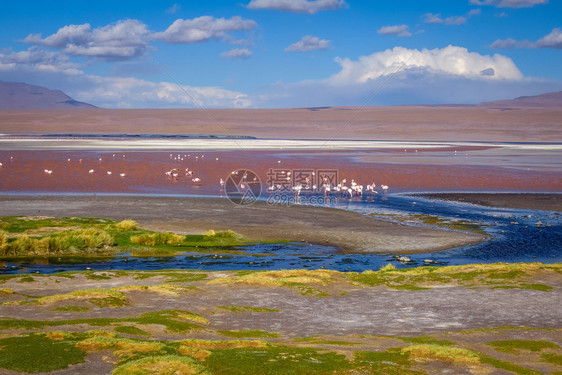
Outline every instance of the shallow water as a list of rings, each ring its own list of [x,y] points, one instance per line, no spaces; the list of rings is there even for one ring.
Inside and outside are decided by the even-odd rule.
[[[390,262],[399,268],[427,265],[435,266],[503,262],[534,262],[553,263],[562,261],[562,215],[553,212],[530,210],[489,208],[463,203],[448,202],[400,195],[370,197],[361,201],[337,200],[331,203],[331,207],[353,211],[380,219],[405,223],[409,225],[426,225],[418,221],[409,222],[413,215],[430,215],[451,220],[462,220],[479,223],[490,238],[482,243],[443,251],[408,255],[411,261],[401,262],[396,254],[343,254],[333,247],[304,243],[262,244],[238,247],[236,251],[243,251],[247,255],[197,253],[188,252],[173,256],[133,257],[127,254],[113,257],[90,259],[52,257],[0,262],[0,274],[29,273],[50,273],[66,271],[99,270],[151,270],[174,269],[227,270],[317,269],[323,268],[332,270],[361,272],[370,269],[378,269]]]

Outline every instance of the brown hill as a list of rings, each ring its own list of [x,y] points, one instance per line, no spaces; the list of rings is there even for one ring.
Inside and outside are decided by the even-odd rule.
[[[547,93],[535,96],[524,96],[509,100],[505,100],[486,102],[478,104],[479,107],[508,108],[528,108],[532,107],[541,108],[557,108],[562,107],[562,91],[558,92]]]
[[[43,87],[30,85],[24,83],[0,81],[0,109],[73,109],[96,108],[95,106],[75,100],[59,90],[51,90]]]

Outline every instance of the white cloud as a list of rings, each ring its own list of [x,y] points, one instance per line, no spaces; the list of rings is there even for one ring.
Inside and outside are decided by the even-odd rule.
[[[547,48],[562,49],[562,29],[558,28],[554,28],[551,33],[538,40],[537,42],[533,42],[526,40],[520,41],[510,38],[504,40],[500,39],[497,40],[490,45],[490,47],[500,49],[517,49],[524,48],[528,49],[539,48]]]
[[[244,48],[240,49],[234,49],[221,53],[221,57],[222,57],[233,59],[248,59],[252,57],[253,53],[247,48]]]
[[[549,0],[470,0],[470,3],[474,5],[484,6],[485,5],[492,5],[501,8],[519,8],[532,7],[536,5],[545,4],[549,3]]]
[[[221,18],[215,18],[211,16],[203,16],[198,18],[183,20],[185,19],[178,19],[163,32],[158,32],[153,34],[153,38],[167,43],[183,44],[204,42],[213,39],[229,39],[228,32],[254,29],[258,26],[255,21],[235,16],[229,19]]]
[[[90,24],[74,25],[63,26],[56,33],[42,39],[41,34],[30,34],[23,41],[24,43],[41,45],[53,48],[61,49],[66,53],[70,55],[91,57],[103,60],[123,60],[142,55],[147,48],[149,32],[147,26],[138,20],[127,19],[118,21],[117,23],[98,28],[92,30]]]
[[[537,47],[542,48],[551,48],[562,49],[562,29],[558,28],[554,28],[552,32],[544,37],[537,41]]]
[[[172,6],[166,10],[166,13],[170,14],[174,14],[178,12],[181,7],[179,4],[175,3],[174,2],[173,6]]]
[[[519,70],[509,58],[499,55],[489,56],[471,52],[461,47],[449,46],[444,48],[431,50],[415,50],[400,47],[363,56],[356,60],[346,59],[336,59],[340,66],[339,72],[323,80],[310,80],[293,83],[280,82],[265,88],[257,95],[253,96],[253,105],[260,107],[303,107],[322,106],[446,104],[470,104],[525,95],[533,95],[551,91],[562,91],[562,82],[537,79],[523,77]]]
[[[443,23],[443,19],[440,16],[440,14],[427,13],[422,16],[423,22],[428,23],[438,24]]]
[[[388,35],[396,35],[400,37],[409,37],[413,35],[408,31],[409,27],[406,25],[395,25],[393,26],[386,26],[382,27],[377,31],[379,34]]]
[[[153,82],[132,78],[121,78],[93,76],[86,76],[86,88],[72,91],[74,95],[82,101],[93,103],[103,107],[123,108],[134,107],[138,108],[163,107],[181,107],[185,106],[194,107],[201,105],[205,107],[217,107],[242,108],[250,106],[251,102],[246,94],[217,87],[196,87],[184,85],[180,87],[174,83],[166,82]],[[189,95],[184,94],[186,90]],[[195,99],[195,104],[192,99]]]
[[[454,16],[448,17],[444,19],[442,18],[440,13],[435,14],[431,13],[427,13],[422,16],[423,22],[428,23],[441,23],[450,26],[457,26],[466,23],[467,18],[464,16]],[[471,17],[479,13],[470,14],[472,12],[468,12],[466,16]]]
[[[0,53],[0,71],[8,72],[17,70],[30,71],[42,71],[54,73],[62,73],[72,75],[83,73],[78,69],[79,65],[71,62],[68,56],[58,52],[46,51],[36,46],[32,46],[25,51],[14,52],[10,50],[5,53]]]
[[[67,56],[59,52],[46,51],[32,45],[27,51],[14,52],[10,51],[0,53],[0,80],[19,81],[61,90],[75,99],[93,104],[100,107],[116,108],[180,107],[185,106],[196,107],[200,104],[207,107],[221,107],[238,108],[250,106],[252,102],[248,95],[240,92],[228,90],[218,87],[205,87],[181,86],[190,94],[188,95],[174,83],[166,82],[152,82],[140,79],[128,77],[118,77],[90,75],[80,70],[78,65],[71,62]],[[195,104],[189,96],[196,99]]]
[[[447,25],[460,25],[466,23],[466,17],[460,16],[451,16],[453,17],[449,17],[445,18],[444,23]]]
[[[347,5],[345,0],[251,0],[247,7],[250,9],[271,9],[285,11],[297,12],[313,14],[319,11],[330,10],[337,10]]]
[[[314,36],[306,35],[299,41],[289,46],[284,50],[287,52],[306,52],[316,50],[323,50],[329,47],[330,41],[325,39],[321,39]]]
[[[360,57],[356,62],[347,58],[335,60],[341,67],[341,71],[328,79],[330,83],[341,85],[353,83],[364,83],[392,73],[399,70],[414,70],[421,74],[441,74],[462,77],[472,79],[497,79],[518,80],[522,78],[522,74],[510,58],[497,54],[491,56],[470,52],[465,47],[449,46],[444,48],[431,50],[425,49],[420,50],[397,47],[370,55]],[[480,72],[493,68],[495,75],[484,75]]]
[[[481,14],[481,9],[479,8],[475,9],[473,9],[468,12],[467,11],[467,16],[472,17],[472,16],[476,16]]]

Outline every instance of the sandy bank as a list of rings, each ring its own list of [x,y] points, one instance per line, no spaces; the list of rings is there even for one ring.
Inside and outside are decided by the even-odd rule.
[[[447,249],[477,242],[485,239],[481,235],[407,226],[375,220],[350,212],[326,208],[298,206],[272,206],[262,202],[258,202],[251,206],[237,206],[224,199],[152,197],[71,196],[67,197],[49,196],[0,196],[0,216],[21,215],[106,217],[117,219],[131,218],[137,220],[143,227],[156,230],[183,233],[200,233],[210,229],[221,230],[232,229],[250,238],[265,240],[283,239],[335,246],[348,253],[413,253]]]

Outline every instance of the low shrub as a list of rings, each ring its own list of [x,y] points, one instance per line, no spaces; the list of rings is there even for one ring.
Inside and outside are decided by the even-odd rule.
[[[153,246],[166,244],[175,245],[181,245],[185,240],[185,236],[176,234],[171,232],[167,232],[165,233],[147,233],[135,236],[131,236],[130,239],[131,242],[141,245]]]
[[[114,225],[114,229],[118,231],[134,231],[134,230],[138,229],[138,225],[136,221],[128,219],[119,222]]]
[[[237,241],[241,239],[242,237],[241,235],[231,230],[221,231],[217,232],[213,230],[210,230],[204,233],[204,239],[207,241]]]
[[[0,253],[4,255],[22,256],[25,255],[39,255],[69,253],[87,249],[97,249],[113,245],[113,239],[108,233],[103,230],[95,228],[72,230],[55,233],[50,236],[38,239],[24,235],[17,237],[14,241],[5,243],[0,249]]]

